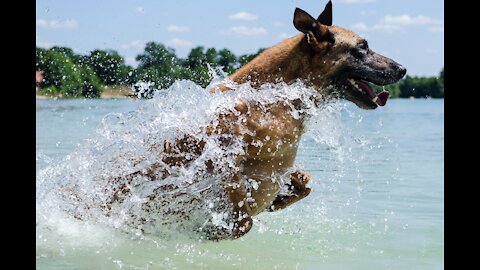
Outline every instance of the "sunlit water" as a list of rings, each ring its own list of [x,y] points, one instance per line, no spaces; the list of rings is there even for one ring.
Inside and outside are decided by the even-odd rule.
[[[170,136],[165,118],[160,123],[156,116],[171,112],[183,120],[175,123],[175,128],[182,130],[206,120],[215,110],[212,105],[231,106],[240,93],[218,100],[202,97],[201,90],[190,84],[177,85],[176,94],[159,96],[149,101],[129,100],[37,100],[37,269],[390,269],[443,269],[444,246],[443,199],[444,161],[443,100],[390,100],[386,106],[373,111],[364,111],[347,102],[336,102],[316,111],[311,111],[312,116],[307,134],[302,138],[295,164],[312,175],[313,182],[311,195],[284,210],[273,213],[263,213],[255,217],[253,229],[241,239],[216,242],[202,241],[174,231],[165,236],[127,232],[109,223],[91,219],[81,222],[58,212],[55,203],[66,203],[47,196],[63,181],[78,181],[88,186],[88,177],[102,169],[128,170],[104,164],[112,155],[141,154],[142,135]],[[289,89],[265,89],[280,94]],[[166,132],[159,134],[150,131],[160,128]],[[273,95],[263,94],[264,102]],[[100,145],[104,151],[94,152]],[[167,105],[175,100],[178,105]],[[105,147],[114,141],[114,147]],[[246,90],[243,97],[250,95]]]

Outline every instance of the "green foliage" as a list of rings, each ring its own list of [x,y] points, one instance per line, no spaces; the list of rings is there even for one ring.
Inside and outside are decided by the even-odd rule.
[[[229,75],[233,74],[240,66],[235,55],[230,50],[226,49],[223,49],[218,52],[217,64],[222,67],[224,72],[225,72]]]
[[[56,96],[60,94],[60,92],[58,88],[54,85],[49,85],[51,86],[45,87],[40,89],[40,93],[44,94],[42,95],[52,96]]]
[[[178,60],[177,59],[174,49],[166,47],[160,43],[150,42],[146,44],[144,53],[137,56],[135,60],[140,61],[139,68],[160,67],[174,68]]]
[[[46,49],[40,48],[37,47],[36,50],[36,70],[44,70],[45,64],[46,66],[45,60],[46,60],[45,56],[47,51]]]
[[[96,74],[93,68],[92,67],[85,64],[84,64],[80,66],[80,74],[83,80],[82,87],[82,93],[81,91],[82,96],[86,97],[87,98],[96,98],[100,97],[101,94],[104,88],[104,87],[101,82],[101,80]]]
[[[81,95],[82,81],[78,67],[66,53],[53,49],[49,49],[43,55],[43,61],[36,67],[44,71],[44,79],[40,86],[43,87],[55,86],[57,93],[67,97],[78,97]]]
[[[248,55],[244,55],[243,58],[237,58],[229,49],[223,49],[218,51],[214,48],[205,49],[203,46],[199,46],[192,49],[187,58],[181,62],[181,71],[178,73],[181,79],[188,79],[193,81],[203,87],[206,87],[212,79],[208,67],[213,68],[221,68],[226,74],[230,75],[242,66],[242,59],[252,59],[260,53],[263,49],[258,51],[256,54]]]
[[[85,59],[88,64],[94,71],[103,84],[108,85],[124,85],[129,82],[128,73],[130,72],[130,68],[126,66],[123,58],[116,51],[112,50],[102,51],[104,50],[95,50],[90,53],[90,55]]]
[[[383,91],[384,89],[389,92],[391,98],[398,98],[400,95],[400,85],[398,81],[397,83],[388,85],[383,87],[382,86],[374,85],[372,83],[372,87],[377,93]]]
[[[400,84],[400,93],[401,91],[400,97],[426,97],[439,98],[443,97],[443,90],[440,82],[437,78],[433,77],[413,77],[407,76]]]
[[[442,69],[439,74],[438,80],[440,84],[441,88],[441,94],[443,98],[444,94],[444,67],[442,67]]]
[[[48,50],[37,47],[36,56],[36,69],[44,71],[44,79],[40,84],[41,92],[51,95],[55,95],[65,97],[99,97],[103,87],[92,68],[87,65],[84,61],[84,57],[79,55],[75,55],[71,49],[62,47],[54,47]]]
[[[193,48],[183,63],[183,70],[182,75],[186,77],[181,79],[188,79],[193,81],[203,87],[206,87],[212,79],[209,73],[208,65],[213,68],[217,66],[216,55],[216,49],[210,48],[205,51],[204,47],[200,46],[199,47]]]
[[[62,47],[54,47],[50,49],[36,48],[36,70],[44,70],[44,79],[40,85],[41,92],[50,95],[60,95],[68,97],[100,97],[105,85],[132,85],[138,81],[153,82],[153,89],[165,89],[176,81],[181,79],[190,80],[204,87],[208,85],[212,79],[208,67],[215,68],[222,67],[224,72],[229,75],[259,55],[265,49],[260,49],[255,53],[242,55],[237,58],[234,53],[227,49],[223,49],[218,51],[214,48],[205,48],[201,46],[193,48],[185,59],[177,58],[174,49],[166,47],[162,43],[148,42],[145,47],[144,52],[135,57],[140,65],[135,69],[126,65],[124,60],[115,50],[95,50],[86,56],[75,54],[70,48]],[[408,76],[396,83],[384,87],[393,98],[400,97],[427,97],[440,98],[444,97],[444,67],[437,77],[414,77]],[[378,92],[383,90],[382,86],[373,85],[374,90]],[[151,96],[147,92],[145,96]]]
[[[134,76],[135,81],[150,81],[155,82],[156,87],[161,88],[165,88],[171,85],[175,80],[175,75],[179,62],[178,58],[176,57],[174,49],[166,47],[160,43],[150,42],[147,43],[143,54],[137,55],[136,60],[140,62],[139,66],[135,72]]]

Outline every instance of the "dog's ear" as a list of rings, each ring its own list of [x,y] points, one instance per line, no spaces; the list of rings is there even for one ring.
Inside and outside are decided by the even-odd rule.
[[[329,26],[333,25],[332,24],[332,3],[330,0],[326,5],[323,11],[319,16],[317,19],[317,21],[321,24]]]
[[[296,29],[306,34],[308,43],[315,47],[319,47],[319,42],[324,41],[331,41],[331,36],[326,25],[321,24],[305,11],[297,7],[295,10],[293,23]]]
[[[308,34],[309,32],[313,32],[314,30],[317,26],[318,22],[309,14],[303,10],[299,8],[296,8],[294,14],[294,18],[293,23],[296,29],[303,33]]]

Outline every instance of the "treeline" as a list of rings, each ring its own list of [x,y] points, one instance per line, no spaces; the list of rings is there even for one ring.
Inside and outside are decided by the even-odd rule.
[[[36,70],[43,71],[43,80],[39,83],[40,92],[47,95],[67,97],[83,97],[92,98],[99,97],[106,86],[133,86],[137,81],[154,82],[153,87],[159,89],[168,87],[177,80],[182,79],[190,80],[204,87],[208,85],[212,78],[208,66],[213,68],[222,67],[224,72],[230,75],[239,68],[250,61],[264,49],[260,49],[257,53],[237,56],[227,49],[218,50],[214,48],[205,48],[201,46],[193,48],[185,59],[176,56],[174,49],[166,47],[162,43],[149,42],[142,53],[135,57],[139,64],[136,69],[126,64],[124,58],[114,50],[95,50],[86,55],[75,54],[72,49],[65,47],[53,47],[49,49],[36,47]],[[398,83],[387,87],[392,97],[443,97],[443,68],[438,77],[407,77]]]
[[[208,64],[213,68],[222,66],[225,73],[230,74],[255,57],[261,50],[254,54],[247,54],[236,57],[228,48],[217,51],[214,47],[206,49],[200,46],[192,49],[185,59],[177,57],[174,50],[159,43],[148,42],[143,53],[136,56],[136,60],[140,63],[136,69],[126,64],[125,60],[115,50],[95,50],[87,55],[75,54],[72,49],[64,47],[53,47],[49,49],[36,48],[36,70],[43,71],[43,79],[39,85],[41,94],[69,97],[85,97],[90,98],[99,97],[105,86],[130,86],[139,81],[154,82],[154,88],[166,88],[178,79],[187,79],[205,87],[212,79],[208,71]]]

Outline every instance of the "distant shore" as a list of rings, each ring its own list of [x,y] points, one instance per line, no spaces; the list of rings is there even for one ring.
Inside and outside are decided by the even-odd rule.
[[[102,93],[101,94],[100,99],[124,99],[129,98],[129,95],[133,93],[132,88],[125,86],[106,86]],[[57,96],[50,95],[46,95],[42,94],[38,91],[36,91],[36,99],[44,100],[45,99],[64,99],[64,97],[56,95]]]

